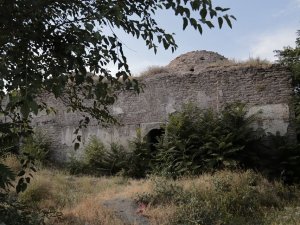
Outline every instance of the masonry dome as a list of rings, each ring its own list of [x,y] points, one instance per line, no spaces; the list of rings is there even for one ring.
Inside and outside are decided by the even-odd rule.
[[[171,70],[184,71],[195,71],[200,70],[204,68],[208,65],[220,61],[228,61],[228,59],[221,55],[215,52],[202,50],[200,51],[194,51],[183,54],[179,56],[170,62],[167,66],[167,68]]]

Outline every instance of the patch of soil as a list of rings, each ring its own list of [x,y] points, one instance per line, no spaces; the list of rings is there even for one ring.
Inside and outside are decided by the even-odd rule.
[[[109,209],[113,210],[117,217],[118,217],[127,225],[150,225],[149,220],[145,217],[142,215],[143,211],[143,206],[141,206],[134,202],[133,200],[125,198],[115,198],[117,199],[107,200],[102,204]]]

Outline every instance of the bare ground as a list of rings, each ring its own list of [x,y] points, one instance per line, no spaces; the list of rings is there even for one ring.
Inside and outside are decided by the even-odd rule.
[[[116,199],[106,200],[103,204],[103,206],[107,207],[109,209],[114,211],[115,215],[119,218],[127,225],[148,225],[150,224],[148,219],[142,215],[143,207],[144,206],[139,205],[132,200],[127,198],[114,198]]]

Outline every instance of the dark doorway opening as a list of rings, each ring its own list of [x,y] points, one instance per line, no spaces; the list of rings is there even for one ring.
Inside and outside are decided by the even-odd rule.
[[[156,150],[156,144],[158,143],[159,139],[164,133],[164,129],[153,129],[151,130],[150,130],[146,136],[146,140],[149,146],[149,149],[152,151],[150,152],[155,152]]]

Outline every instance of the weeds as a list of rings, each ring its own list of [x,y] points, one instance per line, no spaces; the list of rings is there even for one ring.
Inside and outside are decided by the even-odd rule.
[[[166,67],[160,66],[152,66],[150,67],[146,70],[140,73],[139,77],[149,77],[157,74],[164,73],[169,73],[168,69]]]
[[[278,224],[274,214],[276,211],[280,215],[288,215],[287,219],[281,218],[282,221],[296,221],[300,216],[296,214],[294,215],[290,212],[297,212],[299,207],[300,194],[298,189],[293,189],[293,187],[288,187],[279,182],[272,183],[268,181],[260,175],[251,171],[241,172],[220,171],[212,175],[204,175],[197,178],[186,178],[176,181],[172,181],[164,179],[156,179],[153,181],[153,187],[151,192],[138,195],[137,200],[149,205],[149,207],[159,207],[162,205],[173,205],[173,212],[167,224],[185,224],[190,225],[198,224],[205,225],[220,224],[233,225],[254,224],[258,225],[271,224]],[[288,222],[286,224],[294,225],[298,223]]]

